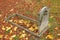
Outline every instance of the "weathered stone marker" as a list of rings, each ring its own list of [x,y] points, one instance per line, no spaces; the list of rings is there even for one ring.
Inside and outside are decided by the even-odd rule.
[[[21,28],[22,29],[23,29],[31,34],[36,37],[39,38],[40,38],[40,36],[50,27],[47,26],[48,24],[49,12],[49,8],[46,6],[44,7],[39,11],[37,20],[35,20],[31,18],[27,17],[17,13],[12,15],[11,14],[8,18],[7,17],[5,21],[6,21],[16,26]],[[34,22],[37,22],[38,24],[38,29],[39,27],[38,31],[39,29],[39,34],[38,35],[28,29],[24,28],[24,27],[14,23],[15,22],[11,22],[8,20],[12,17],[15,17],[13,16],[18,16],[23,18],[26,19],[30,20]],[[39,40],[40,39],[38,39],[38,40]]]
[[[39,13],[39,17],[38,20],[40,23],[38,27],[39,27],[39,33],[40,35],[44,33],[49,27],[47,26],[48,24],[49,12],[49,8],[45,6],[46,7],[43,7]]]

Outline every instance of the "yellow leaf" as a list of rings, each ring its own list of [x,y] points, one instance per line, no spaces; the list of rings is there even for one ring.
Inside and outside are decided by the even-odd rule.
[[[26,37],[26,40],[28,40],[28,37]]]
[[[19,21],[15,20],[13,21],[16,23]]]
[[[16,31],[18,27],[14,27],[14,31]]]
[[[4,35],[0,35],[0,38],[4,37],[2,36]]]
[[[19,20],[19,23],[23,23],[24,22],[23,18],[22,20]]]
[[[50,18],[53,18],[55,16],[50,16]]]
[[[38,27],[37,24],[34,24],[33,27]]]
[[[60,32],[59,34],[56,35],[60,36]]]
[[[5,30],[4,26],[3,25],[2,30]]]
[[[10,30],[10,35],[12,32],[12,30]]]
[[[10,27],[6,27],[6,31],[10,30],[12,28]]]
[[[55,26],[55,30],[58,30],[60,28],[56,27]]]
[[[22,32],[18,33],[21,34],[22,34]]]
[[[53,39],[54,38],[53,35],[47,35],[46,38]]]
[[[25,33],[25,30],[21,31],[24,33]]]
[[[27,20],[28,24],[30,23],[30,20]]]
[[[27,21],[25,19],[24,24],[27,25]]]
[[[11,37],[13,38],[17,35],[13,35]]]
[[[26,24],[27,27],[31,26],[29,25],[31,24]]]
[[[51,27],[51,25],[52,24],[48,23],[48,27]]]
[[[34,31],[34,28],[32,27],[30,27],[29,30]]]
[[[10,9],[10,12],[14,10],[15,9]]]
[[[35,30],[39,28],[37,27],[34,28]]]
[[[38,27],[35,23],[33,26],[33,27],[35,30],[39,28]]]
[[[26,34],[22,34],[21,33],[20,38],[22,38],[26,37]]]
[[[14,39],[11,37],[10,37],[10,40]]]
[[[14,20],[9,20],[11,22]]]
[[[4,38],[7,38],[9,36],[7,35],[6,34]]]

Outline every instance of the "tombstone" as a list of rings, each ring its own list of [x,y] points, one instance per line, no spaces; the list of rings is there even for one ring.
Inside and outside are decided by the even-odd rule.
[[[39,38],[40,38],[41,35],[45,32],[46,32],[46,31],[49,27],[48,28],[49,8],[47,6],[44,7],[39,11],[37,20],[34,20],[35,19],[30,18],[17,13],[16,14],[13,14],[8,17],[8,18],[5,19],[5,21],[11,23],[13,25],[17,26],[17,27],[20,27],[21,29],[23,29],[31,34],[37,38],[38,38],[38,40],[40,40]],[[38,35],[33,32],[23,27],[24,27],[14,23],[14,22],[11,22],[9,20],[11,17],[14,17],[14,16],[19,16],[25,19],[31,20],[31,21],[36,22],[38,23],[38,30],[39,32]],[[37,39],[36,40],[37,40]]]

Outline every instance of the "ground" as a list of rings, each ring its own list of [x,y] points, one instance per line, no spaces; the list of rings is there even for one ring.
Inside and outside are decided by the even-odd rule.
[[[34,38],[33,36],[30,35],[30,34],[26,34],[26,32],[24,30],[20,30],[21,29],[14,26],[14,25],[12,25],[10,23],[5,22],[5,20],[9,15],[12,15],[12,14],[17,13],[24,15],[24,16],[30,17],[30,18],[35,19],[37,18],[37,15],[40,9],[44,6],[48,6],[50,8],[50,17],[49,17],[49,24],[48,25],[49,27],[52,27],[45,32],[43,36],[41,36],[41,38],[40,38],[41,40],[60,40],[60,0],[0,0],[0,40],[12,40],[13,39],[13,40],[19,40],[20,38],[21,40],[28,40],[28,37],[30,40],[33,40],[30,37],[33,37]],[[33,23],[34,25],[28,23],[26,23],[26,20],[21,19],[21,20],[20,19],[17,19],[17,17],[13,18],[13,20],[16,20],[14,22],[18,23],[18,22],[23,23],[21,21],[24,21],[24,23],[26,23],[26,24],[23,25],[23,26],[27,26],[32,31],[36,32],[38,28],[34,29],[31,26],[34,26],[35,27],[36,26],[37,27],[37,25]],[[27,22],[29,22],[28,20]],[[23,35],[25,35],[24,37]],[[17,21],[18,20],[18,22]],[[29,25],[31,25],[29,26]],[[19,21],[20,20],[20,21]],[[22,24],[21,24],[22,25]],[[19,36],[18,36],[19,35]],[[20,35],[21,35],[21,36]],[[30,35],[30,36],[29,35]]]

